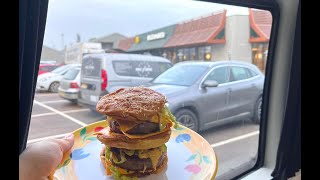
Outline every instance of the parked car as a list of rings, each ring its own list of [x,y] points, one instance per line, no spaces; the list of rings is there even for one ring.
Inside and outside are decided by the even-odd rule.
[[[70,69],[76,67],[81,67],[81,64],[68,64],[55,69],[55,70],[52,71],[44,74],[39,75],[37,81],[36,90],[43,91],[57,92],[61,80],[64,74]]]
[[[232,61],[206,62],[189,62],[178,63],[168,70],[160,75],[151,82],[145,85],[161,93],[165,94],[168,100],[168,106],[180,123],[196,131],[204,130],[220,124],[243,119],[250,118],[255,122],[259,122],[260,118],[264,76],[256,66],[248,63]]]
[[[108,53],[98,54],[89,54],[84,56],[82,64],[81,75],[81,80],[80,91],[79,95],[78,104],[89,107],[91,110],[95,111],[95,107],[98,100],[103,96],[120,88],[125,87],[137,86],[141,85],[150,81],[171,67],[172,67],[172,63],[167,59],[160,57],[147,55]]]
[[[80,75],[81,67],[76,67],[67,71],[67,73],[65,74],[60,82],[60,87],[59,85],[58,92],[59,96],[72,102],[75,103],[77,102],[80,84]]]
[[[58,63],[54,60],[44,60],[39,62],[41,63],[39,64],[56,64]]]
[[[63,65],[59,64],[40,64],[39,67],[38,75],[53,71],[55,69]]]

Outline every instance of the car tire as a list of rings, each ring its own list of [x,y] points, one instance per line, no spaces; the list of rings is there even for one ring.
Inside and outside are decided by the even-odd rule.
[[[52,82],[49,87],[49,91],[55,93],[59,92],[58,91],[58,90],[60,83],[58,82]]]
[[[72,99],[74,100],[68,100],[73,104],[77,104],[78,100],[77,102],[77,99]]]
[[[255,110],[254,108],[254,113],[253,122],[257,124],[259,124],[261,119],[262,102],[262,97],[259,97],[257,101],[256,100]]]
[[[187,109],[183,109],[181,110],[180,110],[176,113],[175,114],[176,120],[181,124],[191,129],[196,132],[198,132],[199,128],[199,124],[198,120],[196,116],[191,110]]]

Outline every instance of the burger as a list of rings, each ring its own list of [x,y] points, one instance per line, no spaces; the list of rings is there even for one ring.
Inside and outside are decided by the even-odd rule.
[[[106,169],[107,175],[113,175],[115,179],[124,179],[140,177],[161,172],[168,162],[166,142],[170,139],[171,131],[172,127],[177,127],[178,123],[166,105],[166,97],[163,95],[151,89],[144,87],[133,87],[131,88],[122,88],[112,93],[106,95],[99,100],[97,104],[96,109],[99,113],[107,115],[108,126],[97,134],[97,139],[105,145],[102,149],[100,155],[102,163]]]

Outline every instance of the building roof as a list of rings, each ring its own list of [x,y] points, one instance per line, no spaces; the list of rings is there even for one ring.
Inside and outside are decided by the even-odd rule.
[[[43,45],[42,50],[41,57],[41,61],[56,61],[58,63],[63,63],[64,61],[64,51],[60,51],[50,47]]]
[[[216,38],[219,33],[223,30],[225,26],[226,16],[226,10],[224,10],[224,11],[209,15],[210,16],[200,18],[177,24],[175,30],[175,31],[172,37],[165,45],[164,47],[170,47],[185,46],[197,44],[219,43],[223,43],[225,42],[225,38],[219,39]]]
[[[250,25],[251,29],[257,34],[255,36],[251,35],[249,41],[250,42],[268,42],[270,38],[271,29],[272,23],[272,16],[270,12],[268,11],[263,10],[249,9],[249,17]]]
[[[113,33],[102,37],[97,38],[93,38],[88,41],[93,42],[107,43],[109,42],[113,43],[117,41],[122,39],[126,39],[127,37],[121,34],[117,33]]]
[[[134,37],[130,37],[130,38],[120,40],[114,48],[114,49],[118,49],[124,51],[128,51],[128,50],[132,45],[134,42]]]
[[[152,49],[163,48],[163,47],[165,44],[171,37],[174,31],[176,25],[170,25],[172,26],[167,26],[159,29],[147,32],[137,36],[138,39],[139,37],[139,41],[132,44],[128,51],[130,52],[144,50]],[[164,37],[161,37],[158,39],[151,40],[147,38],[149,36],[150,38],[150,35],[156,35],[160,33],[164,33]]]

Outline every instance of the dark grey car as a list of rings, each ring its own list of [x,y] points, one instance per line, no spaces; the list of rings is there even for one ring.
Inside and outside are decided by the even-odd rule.
[[[260,118],[261,106],[264,80],[264,76],[258,68],[251,64],[242,62],[234,61],[204,62],[189,62],[184,62],[178,63],[168,70],[160,75],[151,82],[147,86],[157,91],[166,95],[168,100],[168,105],[170,109],[176,117],[179,122],[196,131],[204,130],[220,124],[227,123],[232,121],[250,118],[255,122],[259,122]]]

